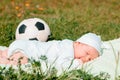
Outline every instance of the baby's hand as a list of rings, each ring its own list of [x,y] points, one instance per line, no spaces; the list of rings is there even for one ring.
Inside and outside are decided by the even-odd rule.
[[[9,64],[14,65],[22,64],[26,64],[28,62],[28,58],[22,53],[21,52],[17,52],[15,53],[11,56],[10,56],[9,60]]]

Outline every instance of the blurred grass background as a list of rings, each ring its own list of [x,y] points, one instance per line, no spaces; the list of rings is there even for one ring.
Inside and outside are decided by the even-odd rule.
[[[11,42],[15,40],[15,34],[16,28],[21,21],[27,18],[35,17],[40,18],[41,18],[47,22],[51,30],[52,34],[52,38],[57,39],[63,39],[67,38],[70,39],[75,40],[81,36],[82,35],[88,32],[93,32],[99,35],[101,35],[101,38],[104,40],[108,40],[118,38],[120,37],[120,0],[0,0],[0,45],[4,46],[8,46]]]

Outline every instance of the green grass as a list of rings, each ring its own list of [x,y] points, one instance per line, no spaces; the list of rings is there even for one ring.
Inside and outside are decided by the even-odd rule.
[[[28,65],[26,65],[26,67],[28,71],[24,71],[20,64],[18,65],[18,69],[14,69],[13,67],[5,68],[7,67],[0,67],[0,80],[109,80],[109,76],[110,78],[109,74],[105,73],[101,73],[95,76],[94,76],[88,72],[83,69],[79,69],[70,71],[69,72],[67,71],[66,73],[66,71],[61,74],[62,75],[57,76],[57,71],[54,67],[48,68],[46,68],[48,69],[44,72],[41,67],[42,63],[39,61],[32,60],[30,61],[32,65],[31,67]]]
[[[88,32],[93,32],[99,35],[101,35],[102,40],[108,40],[118,38],[120,37],[120,1],[118,0],[1,0],[0,3],[0,45],[4,46],[8,46],[11,42],[15,40],[15,32],[18,25],[21,21],[27,18],[35,17],[44,19],[49,25],[50,29],[51,29],[52,35],[51,37],[54,39],[63,39],[67,38],[70,39],[75,40],[81,36],[82,35]],[[81,72],[78,70],[79,71],[75,71],[75,76],[71,75],[76,78],[79,77],[80,79],[80,75],[77,74],[83,74],[82,76],[85,76],[82,78],[86,78],[86,76],[92,80],[102,80],[99,78],[100,79],[94,77],[90,74]],[[74,71],[70,73],[66,73],[64,76],[56,77],[56,75],[51,75],[49,78],[48,76],[48,80],[55,79],[53,78],[60,80],[60,79],[64,80],[68,80],[69,75],[74,73]],[[36,80],[38,76],[40,77],[39,73],[38,75],[27,74],[28,73],[23,72],[20,76],[24,78],[28,78],[32,79],[36,78]],[[12,79],[17,77],[19,80],[19,76],[15,76],[19,74],[14,74],[12,70],[9,70],[5,73],[4,74],[9,76],[5,78],[8,79],[11,77],[12,77]],[[4,78],[6,77],[1,75],[0,78],[2,79],[6,79]],[[74,80],[80,80],[78,79],[71,79]],[[25,76],[27,77],[23,77],[25,74],[27,75]],[[44,75],[42,79],[45,79]],[[90,80],[88,79],[83,79],[86,80]],[[104,80],[106,79],[101,79]]]

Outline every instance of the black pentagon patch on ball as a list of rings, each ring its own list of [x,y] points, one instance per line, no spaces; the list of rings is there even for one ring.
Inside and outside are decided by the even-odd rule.
[[[38,22],[34,25],[36,26],[38,30],[44,30],[45,28],[43,23],[39,22]]]
[[[19,34],[25,33],[26,25],[24,25],[24,24],[20,26],[19,29]]]

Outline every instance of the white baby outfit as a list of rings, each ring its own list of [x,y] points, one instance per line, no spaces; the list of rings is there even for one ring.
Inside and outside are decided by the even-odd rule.
[[[32,58],[36,60],[40,60],[38,59],[42,56],[46,56],[47,58],[47,62],[48,60],[49,65],[54,64],[53,66],[55,66],[58,71],[59,69],[59,73],[58,74],[62,72],[62,71],[67,69],[71,70],[82,67],[80,66],[81,62],[75,59],[74,58],[74,54],[73,41],[71,40],[66,39],[64,40],[58,41],[54,40],[54,41],[43,42],[37,41],[21,40],[17,40],[12,43],[9,47],[8,54],[10,56],[16,52],[17,51],[21,51],[26,56],[31,59]],[[89,34],[86,34],[79,38],[77,41],[91,46],[95,48],[100,54],[101,52],[101,40],[100,36],[95,35],[97,34],[91,33],[87,33]],[[43,65],[42,65],[44,70],[45,70],[45,66]],[[72,62],[72,66],[71,64]]]
[[[12,43],[9,47],[8,54],[9,56],[13,55],[16,51],[20,51],[24,53],[24,55],[31,59],[32,58],[36,60],[40,60],[38,59],[42,56],[46,56],[48,61],[48,63],[53,64],[54,61],[54,65],[58,70],[62,70],[60,71],[59,71],[60,73],[63,69],[64,70],[68,69],[71,64],[72,63],[72,65],[69,70],[72,69],[76,68],[80,65],[80,61],[79,63],[75,58],[74,60],[74,56],[73,41],[71,40],[66,39],[61,41],[52,40],[54,41],[43,42],[37,41],[21,40],[17,40]],[[73,61],[73,64],[72,62]]]

